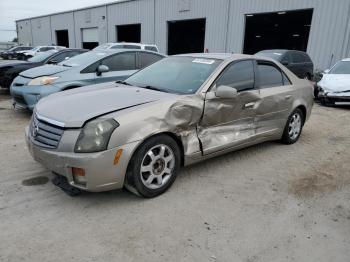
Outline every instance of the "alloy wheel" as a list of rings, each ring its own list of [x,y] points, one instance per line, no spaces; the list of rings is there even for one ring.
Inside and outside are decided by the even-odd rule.
[[[162,145],[157,145],[151,148],[145,155],[141,163],[140,173],[142,184],[143,182],[144,186],[150,189],[158,189],[165,185],[169,180],[172,176],[175,165],[175,158],[173,150],[167,145],[161,144]]]

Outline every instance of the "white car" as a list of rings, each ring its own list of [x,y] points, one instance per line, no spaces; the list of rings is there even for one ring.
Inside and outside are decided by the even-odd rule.
[[[117,49],[135,49],[146,50],[155,52],[159,52],[158,47],[155,45],[145,44],[126,42],[120,42],[118,43],[108,43],[100,45],[93,49],[94,50],[98,50]]]
[[[348,104],[350,105],[350,58],[341,60],[337,63],[329,70],[325,70],[323,77],[317,85],[319,93],[318,92],[318,97],[323,105]]]
[[[61,50],[65,48],[66,47],[58,46],[38,46],[30,50],[23,51],[17,52],[26,58],[29,58],[34,56],[42,52],[45,52],[51,50]]]

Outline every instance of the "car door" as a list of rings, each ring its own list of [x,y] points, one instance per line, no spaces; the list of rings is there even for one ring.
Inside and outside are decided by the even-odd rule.
[[[289,112],[292,107],[293,101],[293,86],[285,73],[275,63],[268,61],[258,60],[256,64],[257,87],[260,89],[260,100],[256,107],[256,116],[255,121],[257,138],[260,137],[273,136],[280,133],[280,132],[284,127],[290,112]]]
[[[238,146],[245,143],[255,136],[254,120],[256,113],[256,104],[260,99],[259,91],[255,87],[255,83],[254,60],[240,60],[232,63],[228,66],[223,71],[207,94],[206,94],[202,119],[198,126],[198,136],[202,145],[204,155],[210,154],[219,151]],[[228,86],[237,89],[237,96],[234,98],[220,98],[215,95],[215,89],[221,85]]]
[[[109,69],[109,71],[101,74],[101,75],[96,74],[96,78],[95,79],[96,83],[108,82],[113,81],[124,80],[137,71],[136,58],[136,52],[122,52],[124,53],[119,53],[108,57],[103,59],[100,63],[102,65],[106,65]]]

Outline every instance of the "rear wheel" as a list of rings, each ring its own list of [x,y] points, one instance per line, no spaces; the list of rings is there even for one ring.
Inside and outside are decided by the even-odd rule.
[[[155,197],[165,192],[174,182],[179,171],[181,158],[180,155],[180,150],[176,142],[170,137],[166,135],[160,135],[151,138],[140,146],[131,159],[127,172],[127,181],[128,187],[132,187],[136,190],[138,194],[144,197],[149,198]]]
[[[303,113],[300,109],[295,109],[291,115],[289,117],[286,125],[284,131],[281,141],[286,144],[293,144],[297,142],[301,134],[303,127],[305,119],[305,117]]]

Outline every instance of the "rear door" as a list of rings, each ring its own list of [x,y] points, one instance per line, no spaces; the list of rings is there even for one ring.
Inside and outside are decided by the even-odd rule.
[[[255,120],[256,128],[256,133],[258,137],[272,136],[280,133],[280,132],[284,127],[290,112],[289,113],[291,107],[292,109],[294,89],[290,81],[283,71],[273,62],[259,60],[256,65],[257,85],[260,91],[261,100],[257,106],[256,111],[257,115]]]
[[[255,83],[254,60],[241,60],[234,62],[227,67],[218,78],[211,89],[206,95],[203,117],[198,127],[198,136],[201,142],[204,154],[205,155],[237,146],[248,142],[255,134],[254,121],[256,113],[256,105],[260,99],[259,91],[255,87]],[[215,96],[215,88],[221,85],[237,88],[238,93],[237,97],[228,99],[219,98]]]
[[[124,80],[137,71],[136,56],[136,52],[122,52],[124,53],[119,53],[108,57],[104,59],[100,62],[100,64],[108,66],[109,70],[109,72],[103,73],[99,76],[96,75],[96,83]]]

